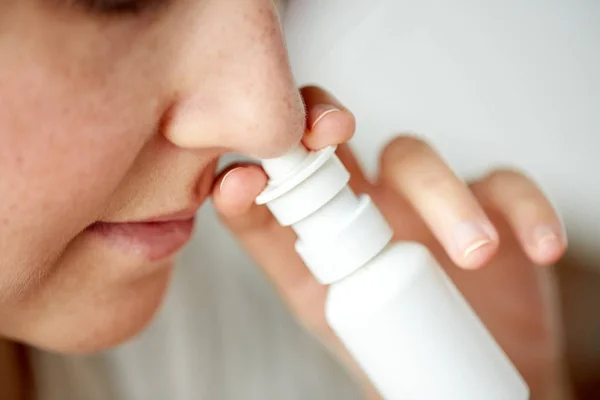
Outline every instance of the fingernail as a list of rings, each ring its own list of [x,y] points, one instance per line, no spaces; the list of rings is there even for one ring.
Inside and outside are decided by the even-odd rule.
[[[223,190],[222,189],[227,179],[231,176],[233,172],[240,169],[242,167],[235,167],[227,172],[223,177],[221,180],[219,187],[219,190]]]
[[[330,104],[320,104],[313,107],[310,111],[311,116],[314,116],[313,120],[310,124],[310,130],[313,130],[318,123],[322,120],[322,118],[329,114],[336,112],[341,112],[341,110]]]
[[[473,222],[465,222],[467,223],[462,223],[457,226],[454,231],[454,239],[457,247],[462,255],[463,259],[467,260],[471,258],[474,253],[493,242],[493,229],[484,225],[484,224]]]
[[[554,227],[547,225],[535,227],[533,235],[535,246],[540,253],[547,256],[551,256],[557,252],[561,251],[562,243],[561,235]]]

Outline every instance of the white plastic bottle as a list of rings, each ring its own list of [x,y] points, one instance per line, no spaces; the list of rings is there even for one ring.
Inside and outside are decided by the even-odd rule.
[[[300,145],[285,156],[263,161],[263,166],[270,178],[269,185],[257,199],[257,203],[266,204],[282,225],[292,227],[298,235],[296,249],[308,267],[320,282],[331,285],[326,303],[326,316],[330,326],[385,399],[390,400],[527,400],[530,392],[521,376],[427,249],[417,243],[391,243],[392,230],[368,196],[357,197],[348,187],[349,175],[331,147],[317,152],[309,152]]]

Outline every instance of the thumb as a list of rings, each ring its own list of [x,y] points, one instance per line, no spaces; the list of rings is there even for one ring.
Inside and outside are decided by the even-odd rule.
[[[325,288],[318,284],[295,251],[296,236],[291,228],[281,226],[266,207],[255,204],[255,199],[267,184],[267,176],[258,165],[243,164],[231,166],[220,175],[213,190],[213,201],[222,221],[230,230],[249,254],[253,258],[287,303],[303,318],[310,318],[308,307],[316,305],[313,301],[324,301]],[[306,291],[313,292],[307,296]]]

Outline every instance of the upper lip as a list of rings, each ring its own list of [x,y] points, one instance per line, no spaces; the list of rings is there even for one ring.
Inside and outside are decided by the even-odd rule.
[[[193,219],[210,192],[214,177],[213,171],[209,166],[212,162],[216,162],[217,158],[215,157],[201,168],[202,173],[196,180],[200,188],[199,192],[192,198],[184,200],[180,203],[181,207],[166,207],[168,211],[162,211],[157,208],[153,211],[147,210],[138,214],[134,210],[133,215],[122,210],[115,215],[102,218],[96,222],[99,223],[112,224],[161,223],[183,221]]]
[[[190,207],[173,212],[169,212],[155,216],[149,217],[143,217],[138,219],[124,220],[104,220],[98,221],[98,223],[113,224],[120,224],[153,223],[185,221],[194,218],[199,206],[194,207]]]
[[[135,221],[133,223],[137,222],[140,223],[149,223],[166,222],[183,221],[193,219],[198,209],[198,207],[193,208],[189,208],[169,213],[162,214],[157,216],[148,218],[143,220]]]

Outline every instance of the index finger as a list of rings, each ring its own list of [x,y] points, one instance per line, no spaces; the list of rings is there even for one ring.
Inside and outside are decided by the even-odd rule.
[[[410,136],[397,137],[388,145],[382,156],[381,176],[383,182],[405,198],[418,213],[455,263],[464,268],[477,268],[488,262],[498,248],[498,233],[481,206],[465,182],[459,179],[431,147],[420,139]]]
[[[314,150],[318,150],[327,146],[340,144],[349,140],[353,135],[355,131],[355,119],[353,114],[337,99],[333,95],[321,88],[314,86],[307,86],[300,90],[302,96],[306,106],[306,133],[303,139],[303,143],[310,149]]]

